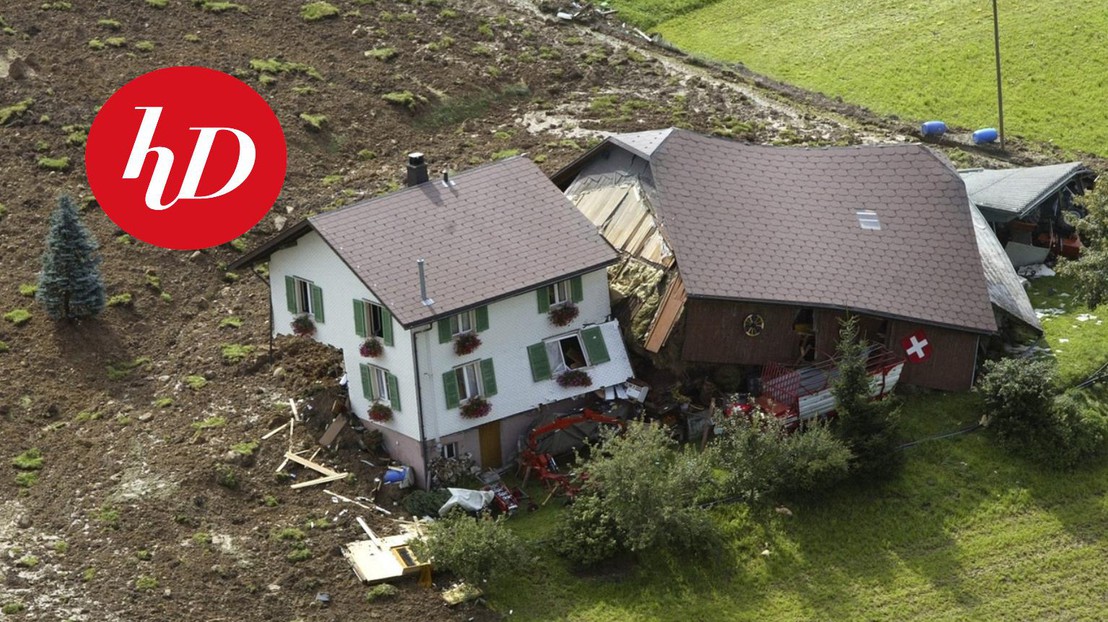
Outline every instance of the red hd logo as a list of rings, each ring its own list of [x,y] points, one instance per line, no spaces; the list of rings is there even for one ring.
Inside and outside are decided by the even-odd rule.
[[[228,74],[201,67],[171,67],[150,72],[128,82],[104,104],[90,128],[85,153],[88,182],[99,204],[113,222],[133,237],[154,245],[180,250],[205,248],[225,243],[245,233],[265,216],[282,190],[287,164],[287,148],[281,126],[265,100],[249,86]]]
[[[910,363],[921,363],[930,358],[932,351],[931,345],[923,330],[918,330],[906,337],[902,340],[901,344],[904,349]]]

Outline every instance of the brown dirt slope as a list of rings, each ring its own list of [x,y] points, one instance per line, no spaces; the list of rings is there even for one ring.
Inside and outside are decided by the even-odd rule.
[[[457,170],[514,152],[525,152],[552,172],[596,141],[596,130],[629,131],[675,125],[762,142],[844,144],[890,135],[885,128],[855,126],[732,84],[709,70],[687,68],[576,27],[552,25],[531,11],[491,0],[331,0],[340,14],[310,24],[299,17],[299,3],[282,0],[166,0],[6,2],[0,9],[0,110],[10,109],[0,135],[0,314],[25,307],[34,317],[22,327],[0,320],[0,435],[0,499],[0,603],[22,603],[26,619],[57,620],[456,620],[499,617],[476,606],[447,610],[433,593],[405,582],[398,598],[369,604],[337,547],[361,534],[352,516],[317,490],[292,491],[274,472],[288,441],[280,436],[262,443],[250,458],[234,451],[288,418],[287,399],[324,395],[338,370],[334,355],[303,341],[278,341],[274,362],[268,361],[268,290],[261,276],[225,273],[238,251],[227,246],[193,254],[156,249],[124,236],[91,201],[83,171],[83,135],[100,104],[129,79],[158,67],[196,63],[234,74],[261,91],[282,121],[289,145],[288,182],[272,213],[242,241],[245,248],[306,215],[398,187],[406,151],[423,150],[436,170],[448,163]],[[35,282],[49,214],[61,192],[84,199],[86,222],[100,241],[109,294],[132,294],[132,304],[110,307],[99,319],[75,325],[53,323],[18,286]],[[319,457],[358,476],[332,488],[350,496],[365,493],[380,470],[365,466],[355,436]],[[44,462],[31,486],[18,485],[10,459],[30,448],[40,448]],[[239,363],[225,362],[221,349],[231,343],[255,348]],[[382,98],[406,90],[414,96],[410,109]],[[309,448],[318,429],[300,430],[293,443]],[[327,117],[320,132],[301,119],[302,113]],[[69,165],[53,171],[41,160],[65,157]],[[387,520],[366,516],[384,534],[394,528]],[[330,608],[315,603],[319,591],[332,595]],[[288,558],[298,548],[311,552],[300,562]]]

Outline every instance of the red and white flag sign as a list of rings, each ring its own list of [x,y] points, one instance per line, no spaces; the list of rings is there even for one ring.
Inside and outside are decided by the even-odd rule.
[[[915,363],[920,363],[929,359],[932,352],[932,347],[928,339],[922,330],[918,330],[913,333],[902,340],[901,344],[907,356],[908,362]]]

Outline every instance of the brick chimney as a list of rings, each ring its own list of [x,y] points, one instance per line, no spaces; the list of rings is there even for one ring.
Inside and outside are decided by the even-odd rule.
[[[423,153],[417,152],[408,153],[407,176],[406,185],[410,187],[415,186],[428,181],[428,171],[426,161]]]

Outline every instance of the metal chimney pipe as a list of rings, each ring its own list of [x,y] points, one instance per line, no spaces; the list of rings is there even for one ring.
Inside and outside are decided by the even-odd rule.
[[[420,294],[422,303],[426,306],[433,305],[434,301],[428,297],[426,288],[425,271],[425,260],[421,258],[417,260],[418,272],[419,276]]]

